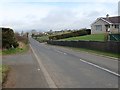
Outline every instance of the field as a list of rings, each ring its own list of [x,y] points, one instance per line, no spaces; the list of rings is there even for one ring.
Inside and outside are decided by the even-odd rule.
[[[50,36],[44,35],[46,36],[37,37],[37,39],[36,40],[40,42],[40,43],[45,42],[50,39],[48,37]]]
[[[92,41],[104,41],[104,34],[93,34],[91,35],[81,36],[68,38],[62,39],[59,40],[61,41],[72,41],[79,40]]]

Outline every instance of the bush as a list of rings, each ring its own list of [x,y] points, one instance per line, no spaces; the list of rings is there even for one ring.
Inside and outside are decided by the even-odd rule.
[[[16,48],[20,45],[17,43],[17,41],[13,43],[13,47]]]
[[[29,33],[26,33],[22,36],[21,37],[19,33],[15,33],[15,37],[17,41],[24,42],[22,43],[28,44],[28,35],[27,34]]]
[[[2,29],[2,48],[9,49],[13,47],[14,48],[15,48],[19,45],[18,44],[16,40],[14,35],[14,31],[12,29],[8,28],[4,28],[0,29],[1,31]]]
[[[72,37],[80,36],[87,35],[91,34],[91,30],[89,29],[84,29],[82,30],[74,31],[70,33],[62,34],[61,35],[49,36],[49,40],[55,40],[67,38]]]

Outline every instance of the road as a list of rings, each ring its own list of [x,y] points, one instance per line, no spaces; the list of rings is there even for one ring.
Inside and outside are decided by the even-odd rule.
[[[50,87],[51,84],[51,87],[64,88],[118,88],[118,75],[117,77],[118,69],[118,60],[115,60],[112,58],[105,57],[94,54],[89,53],[85,52],[78,52],[68,49],[56,46],[47,45],[45,44],[41,44],[35,40],[31,38],[30,39],[30,44],[34,54],[35,54],[35,58],[36,57],[40,67]]]

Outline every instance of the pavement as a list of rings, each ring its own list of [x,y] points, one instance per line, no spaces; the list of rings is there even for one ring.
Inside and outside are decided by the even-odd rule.
[[[8,75],[7,82],[5,84],[4,88],[47,88],[49,87],[45,79],[41,70],[40,69],[37,61],[31,50],[31,48],[27,53],[12,55],[3,56],[2,59],[2,63],[8,65],[10,68],[9,77]]]

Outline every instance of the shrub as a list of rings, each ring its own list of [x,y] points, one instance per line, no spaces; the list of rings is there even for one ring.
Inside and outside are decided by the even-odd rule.
[[[13,43],[13,47],[16,48],[20,45],[17,43],[17,41]]]
[[[84,29],[82,30],[74,31],[70,33],[62,34],[61,35],[49,36],[49,40],[55,40],[67,38],[72,37],[80,36],[87,35],[91,34],[91,30],[89,29]]]
[[[8,49],[14,47],[15,49],[18,45],[18,44],[16,40],[14,35],[14,31],[12,29],[8,28],[4,28],[0,29],[1,31],[2,29],[2,48],[4,48]]]
[[[23,35],[21,37],[19,33],[15,33],[15,37],[17,41],[24,42],[22,43],[28,44],[28,33],[26,33]]]

